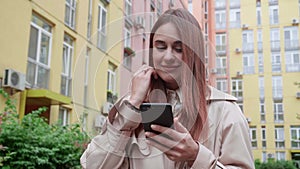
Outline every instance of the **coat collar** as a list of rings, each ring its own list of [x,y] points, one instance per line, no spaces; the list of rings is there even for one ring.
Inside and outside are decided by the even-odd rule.
[[[209,101],[227,100],[228,101],[237,101],[237,98],[231,95],[225,93],[211,86],[208,86],[208,87],[210,91],[209,97],[208,95],[206,98],[206,100]]]

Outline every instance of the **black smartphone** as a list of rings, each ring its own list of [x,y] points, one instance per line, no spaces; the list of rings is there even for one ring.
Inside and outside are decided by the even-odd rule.
[[[160,125],[166,127],[173,128],[173,115],[172,108],[171,104],[167,103],[142,103],[140,107],[142,119],[142,123],[144,127],[144,130],[147,131],[153,132],[157,134],[161,134],[160,133],[152,130],[150,126],[152,125],[150,124],[155,124]]]

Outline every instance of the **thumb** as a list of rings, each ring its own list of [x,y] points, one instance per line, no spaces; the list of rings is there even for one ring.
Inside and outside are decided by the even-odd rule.
[[[187,133],[188,131],[179,121],[178,117],[177,117],[175,118],[174,119],[174,126],[176,131],[183,133]]]

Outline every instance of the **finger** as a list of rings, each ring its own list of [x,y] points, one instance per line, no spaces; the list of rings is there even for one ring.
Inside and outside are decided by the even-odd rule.
[[[178,121],[180,120],[176,117],[175,119],[174,117],[174,126],[176,131],[183,133],[187,133],[189,131]]]
[[[170,128],[158,125],[151,125],[151,128],[154,130],[169,136],[170,137],[174,140],[178,140],[177,141],[181,140],[182,136],[175,130]]]
[[[166,152],[169,151],[179,143],[175,142],[174,141],[167,138],[161,135],[157,135],[153,133],[149,132],[146,132],[145,134],[147,137],[147,139],[150,145],[154,146],[161,150],[162,152]]]

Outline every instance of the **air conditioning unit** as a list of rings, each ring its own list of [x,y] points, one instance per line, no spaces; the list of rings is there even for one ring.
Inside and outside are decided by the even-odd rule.
[[[243,72],[239,71],[237,71],[237,76],[239,76],[243,75]]]
[[[18,72],[12,69],[5,69],[4,72],[4,74],[2,86],[5,87],[9,87],[20,90],[24,90],[25,88],[25,74]]]
[[[242,27],[242,29],[248,29],[248,25],[247,24],[243,24]]]
[[[296,94],[296,98],[299,99],[300,99],[300,92],[297,92]]]
[[[141,16],[137,16],[136,19],[135,23],[135,27],[139,29],[140,28],[145,28],[145,21],[143,17]]]
[[[113,104],[109,102],[105,102],[103,105],[102,109],[102,113],[106,115],[107,115],[113,106]]]
[[[235,51],[236,53],[240,53],[241,51],[241,49],[240,48],[236,48]]]
[[[295,25],[299,24],[299,20],[295,18],[292,19],[292,24]]]
[[[102,127],[106,119],[106,117],[102,115],[98,114],[97,116],[96,114],[95,123],[95,127],[99,127],[100,129]]]
[[[215,68],[211,69],[211,73],[215,74],[216,72],[217,74],[217,70],[218,69]]]

